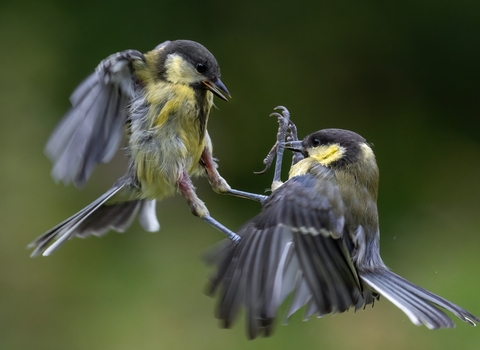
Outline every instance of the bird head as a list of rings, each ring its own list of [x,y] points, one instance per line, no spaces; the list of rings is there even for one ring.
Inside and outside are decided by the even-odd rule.
[[[220,79],[220,68],[213,54],[200,44],[196,42],[187,40],[176,40],[157,47],[156,50],[158,56],[156,65],[158,70],[158,75],[160,78],[175,84],[181,84],[188,85],[195,89],[205,89],[211,91],[214,95],[228,102],[226,95],[230,97],[228,90]]]
[[[323,129],[307,136],[301,141],[290,141],[285,144],[286,148],[296,152],[301,152],[305,158],[320,164],[320,165],[336,169],[362,162],[375,162],[375,157],[371,148],[364,138],[356,133],[348,130],[336,129]]]

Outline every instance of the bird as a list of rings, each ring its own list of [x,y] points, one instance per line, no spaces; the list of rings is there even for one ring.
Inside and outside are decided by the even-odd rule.
[[[293,136],[290,130],[286,143],[281,131],[276,145],[294,151],[295,157],[286,182],[275,180],[272,184],[272,194],[262,203],[262,211],[246,223],[238,232],[241,239],[235,244],[222,241],[207,254],[207,263],[216,265],[207,287],[207,294],[217,297],[216,316],[224,328],[231,328],[241,308],[245,307],[246,332],[249,339],[272,334],[279,307],[292,295],[285,320],[305,305],[305,318],[345,312],[351,308],[360,309],[379,300],[381,295],[402,310],[415,325],[425,325],[430,329],[451,328],[456,326],[442,308],[448,310],[463,321],[473,325],[480,319],[457,305],[410,282],[389,269],[380,256],[380,236],[377,203],[379,172],[372,146],[360,135],[352,131],[340,129],[325,129],[312,133],[299,142],[293,122],[284,119],[282,123],[295,130]]]
[[[232,240],[238,239],[237,235],[210,216],[208,209],[196,194],[192,178],[205,175],[216,193],[226,193],[260,201],[266,197],[232,189],[217,170],[217,164],[212,155],[212,143],[207,130],[207,125],[214,97],[227,101],[230,93],[220,78],[219,64],[211,52],[199,43],[188,40],[164,41],[152,50],[144,54],[136,50],[126,50],[113,54],[101,61],[93,73],[76,88],[70,97],[71,107],[54,131],[46,145],[45,152],[53,163],[52,176],[57,182],[72,183],[78,187],[84,186],[97,164],[110,161],[118,149],[124,133],[127,139],[126,154],[129,160],[126,172],[107,192],[78,212],[40,236],[27,246],[34,249],[30,256],[50,255],[71,237],[102,236],[112,229],[123,233],[137,216],[142,227],[147,231],[157,231],[160,227],[156,214],[156,202],[179,192],[186,200],[192,213],[226,234]]]

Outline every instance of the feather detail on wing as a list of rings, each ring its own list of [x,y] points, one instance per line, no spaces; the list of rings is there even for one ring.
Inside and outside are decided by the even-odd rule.
[[[66,114],[51,136],[44,150],[53,163],[52,176],[58,181],[62,181],[67,184],[71,182],[78,186],[82,186],[88,179],[97,164],[108,162],[114,155],[122,138],[127,112],[127,107],[134,95],[135,83],[134,72],[132,66],[132,61],[144,61],[144,55],[134,50],[127,50],[112,55],[100,62],[95,71],[80,84],[70,97],[72,107]]]
[[[362,299],[360,283],[344,240],[344,208],[333,171],[322,167],[320,174],[296,176],[287,181],[268,198],[264,205],[263,211],[243,227],[239,232],[241,239],[239,243],[221,247],[211,256],[211,262],[217,262],[218,270],[212,281],[210,293],[219,293],[217,315],[225,327],[230,327],[243,303],[246,309],[247,335],[252,339],[259,335],[267,336],[271,334],[277,310],[290,293],[294,293],[287,317],[306,305],[306,317],[316,314],[320,316],[330,313],[343,312],[357,305]]]

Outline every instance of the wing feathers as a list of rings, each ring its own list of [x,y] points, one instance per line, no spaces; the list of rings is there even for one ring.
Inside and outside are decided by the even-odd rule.
[[[134,97],[135,92],[135,75],[132,65],[132,61],[143,61],[144,57],[139,51],[128,50],[110,56],[101,62],[94,73],[85,79],[73,93],[70,98],[72,106],[53,133],[44,151],[54,164],[52,175],[56,180],[61,181],[67,184],[72,182],[81,187],[88,179],[98,163],[107,162],[112,158],[119,146],[127,116],[127,106]]]
[[[211,292],[219,292],[219,311],[217,315],[223,322],[224,326],[230,327],[242,304],[246,309],[247,335],[251,340],[260,335],[267,336],[271,334],[278,309],[291,292],[295,293],[286,317],[307,304],[306,317],[315,314],[323,315],[333,312],[342,312],[355,305],[361,297],[356,271],[352,269],[352,264],[348,262],[349,256],[340,234],[330,229],[340,229],[343,233],[343,221],[342,208],[331,209],[330,202],[337,199],[322,196],[339,195],[335,179],[329,176],[330,186],[337,188],[323,193],[312,193],[312,188],[316,183],[316,179],[307,175],[299,179],[289,180],[273,193],[264,205],[264,210],[238,232],[242,238],[238,244],[232,244],[227,248],[221,247],[222,253],[214,253],[218,266],[217,274],[213,278]],[[219,262],[218,255],[223,256]]]

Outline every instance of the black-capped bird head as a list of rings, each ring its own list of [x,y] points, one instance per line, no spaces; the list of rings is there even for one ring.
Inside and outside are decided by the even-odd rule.
[[[365,207],[371,208],[371,215],[364,215],[373,225],[377,225],[377,220],[370,217],[376,217],[376,202],[378,194],[379,172],[374,153],[365,138],[352,131],[334,128],[317,131],[307,136],[301,141],[286,142],[286,148],[296,152],[301,152],[305,158],[291,167],[289,174],[289,178],[315,172],[318,167],[325,167],[333,169],[345,202],[354,209],[358,207],[363,211]]]
[[[353,164],[361,160],[374,159],[374,154],[364,138],[356,133],[348,130],[336,129],[323,129],[307,136],[301,141],[295,141],[287,142],[286,148],[296,152],[301,152],[305,158],[312,158],[321,165],[333,168],[341,168],[348,165]]]
[[[176,40],[160,46],[151,52],[157,55],[156,67],[158,70],[158,76],[162,79],[175,84],[181,84],[188,85],[195,89],[205,89],[210,91],[218,97],[227,101],[226,95],[230,97],[228,90],[220,79],[220,68],[213,54],[202,45],[196,42],[185,40]]]

